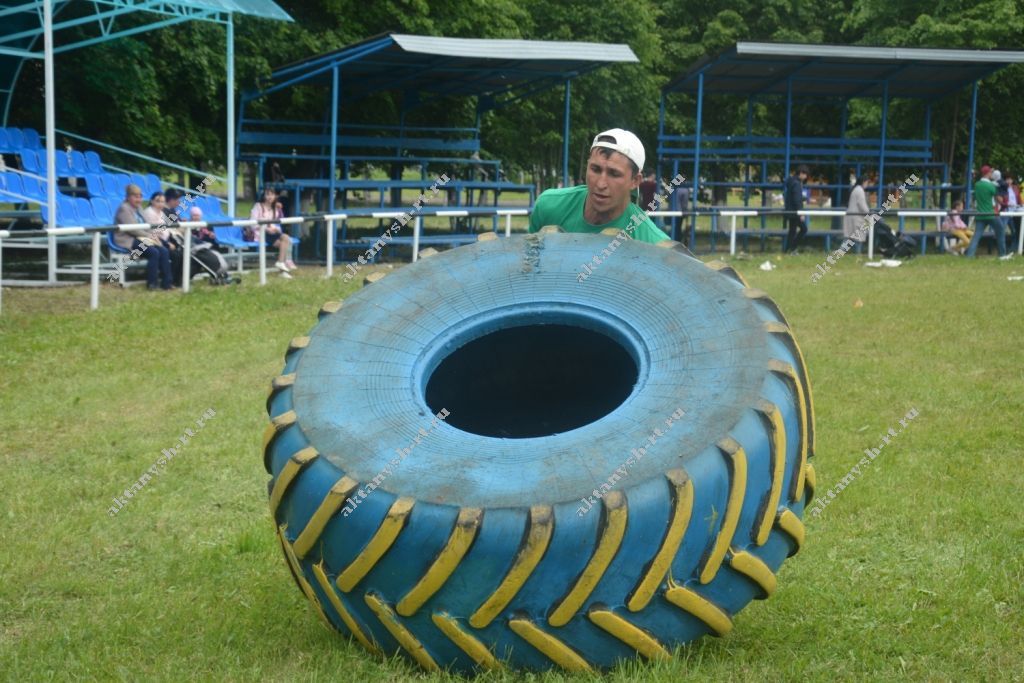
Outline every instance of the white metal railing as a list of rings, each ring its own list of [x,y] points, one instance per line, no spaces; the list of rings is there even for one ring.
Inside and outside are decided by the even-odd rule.
[[[397,218],[408,212],[403,210],[387,211],[355,211],[260,220],[242,219],[219,221],[184,221],[177,223],[176,227],[184,228],[182,291],[187,294],[190,290],[192,229],[207,227],[256,227],[258,232],[259,284],[265,286],[267,279],[265,233],[265,227],[269,224],[289,225],[310,222],[324,222],[327,226],[326,278],[333,275],[335,256],[335,226],[337,221],[352,218]],[[43,237],[51,239],[64,236],[81,235],[91,235],[90,292],[90,310],[99,308],[99,278],[100,272],[101,236],[108,232],[120,232],[169,226],[142,223],[101,226],[75,226],[19,231],[0,230],[0,280],[2,280],[2,253],[4,240]],[[481,207],[475,210],[439,210],[426,214],[416,215],[413,227],[412,254],[413,262],[418,259],[423,215],[443,217],[486,217],[490,216],[505,217],[505,236],[511,236],[511,216],[529,215],[530,209],[513,208]],[[0,310],[2,310],[2,288],[0,288]]]

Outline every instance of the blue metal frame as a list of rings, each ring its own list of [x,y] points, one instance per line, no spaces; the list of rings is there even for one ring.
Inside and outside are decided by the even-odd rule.
[[[881,143],[879,149],[879,157],[878,184],[879,188],[885,188],[884,178],[885,174],[885,154],[887,131],[887,126],[889,99],[889,82],[885,81],[883,87],[882,111],[881,122]],[[875,196],[879,206],[881,206],[883,199],[883,192],[881,189]]]
[[[562,177],[563,183],[563,187],[569,187],[569,149],[570,125],[571,79],[565,81],[564,107],[563,130],[563,148],[562,152],[563,162]]]
[[[340,70],[338,66],[335,66],[332,72],[331,122],[331,132],[330,159],[329,176],[330,180],[329,187],[329,195],[328,204],[331,211],[335,210],[335,198],[337,155],[338,121],[338,115],[340,84]]]
[[[974,179],[972,175],[974,164],[975,136],[975,125],[977,110],[978,81],[974,80],[972,88],[972,98],[971,113],[972,123],[969,141],[969,149],[967,165],[965,176],[966,187],[965,210],[969,210],[972,204],[973,186]]]
[[[702,129],[703,99],[704,73],[701,72],[698,79],[698,90],[696,120],[696,128],[695,133],[696,141],[694,158],[693,191],[691,195],[691,201],[696,205],[699,198],[699,180],[701,139]]]
[[[877,142],[874,153],[878,163],[879,185],[884,189],[886,171],[909,166],[923,174],[923,182],[913,189],[921,192],[921,206],[925,205],[928,184],[927,169],[941,168],[943,188],[949,188],[950,170],[947,164],[932,161],[931,126],[932,104],[937,97],[931,94],[909,95],[925,102],[924,140],[895,140],[889,138],[888,117],[892,92],[918,80],[908,79],[904,73],[909,68],[934,66],[920,61],[899,63],[873,77],[865,78],[837,74],[825,77],[800,73],[809,66],[822,61],[818,57],[794,66],[792,60],[762,59],[761,64],[774,67],[774,79],[751,86],[752,76],[714,75],[714,85],[709,90],[708,73],[713,66],[741,63],[734,50],[716,58],[704,61],[663,87],[659,103],[658,122],[658,168],[671,159],[674,169],[681,162],[693,161],[694,200],[699,189],[701,163],[739,163],[745,166],[743,182],[706,184],[744,188],[744,206],[749,204],[750,189],[765,184],[750,182],[750,164],[761,164],[762,182],[770,164],[776,159],[783,164],[784,174],[788,175],[795,158],[802,162],[836,160],[838,175],[835,183],[837,203],[842,201],[845,188],[845,165],[855,163],[858,176],[862,171],[863,144]],[[792,117],[796,83],[842,83],[856,96],[880,98],[882,106],[880,137],[877,141],[847,138],[849,97],[844,96],[837,149],[831,139],[794,138]],[[740,94],[747,96],[747,136],[708,136],[703,134],[704,96],[711,93]],[[772,139],[752,135],[753,99],[767,94],[786,98],[786,130],[778,145],[772,145]],[[694,135],[678,136],[665,134],[668,94],[682,91],[695,92],[697,103]],[[1002,68],[1007,64],[997,63],[986,67],[968,81],[957,81],[942,96],[972,84],[972,106],[969,154],[965,185],[969,204],[972,192],[970,173],[974,166],[978,81]],[[829,88],[818,87],[818,95],[800,98],[834,101],[836,96],[826,94]],[[800,149],[800,141],[812,144]],[[779,91],[785,80],[785,94]],[[935,69],[945,68],[943,64],[935,64]],[[716,87],[724,81],[726,88]]]

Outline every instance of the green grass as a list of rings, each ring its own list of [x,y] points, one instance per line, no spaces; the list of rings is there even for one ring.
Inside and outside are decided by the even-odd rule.
[[[87,312],[88,289],[4,291],[0,331],[0,477],[4,516],[0,531],[0,671],[7,680],[449,680],[449,676],[428,676],[399,661],[382,662],[322,627],[290,578],[272,533],[260,449],[269,380],[279,372],[287,341],[312,327],[319,305],[353,291],[305,267],[291,283],[274,277],[261,289],[250,275],[240,287],[216,290],[201,283],[188,296],[104,287],[100,311]],[[817,412],[819,492],[831,486],[912,407],[920,414],[809,527],[805,548],[781,568],[777,594],[740,612],[732,634],[683,647],[669,664],[625,664],[608,675],[612,681],[749,680],[1023,680],[1024,534],[1022,457],[1024,282],[1008,282],[1005,276],[1024,272],[1021,262],[927,257],[894,269],[869,270],[851,253],[817,286],[808,281],[818,255],[786,258],[770,273],[755,268],[767,255],[734,263],[753,285],[773,295],[791,321],[810,366]],[[107,514],[112,498],[137,479],[209,407],[217,414],[165,469],[114,518]],[[482,677],[489,681],[587,680],[564,675],[522,676],[507,673]]]

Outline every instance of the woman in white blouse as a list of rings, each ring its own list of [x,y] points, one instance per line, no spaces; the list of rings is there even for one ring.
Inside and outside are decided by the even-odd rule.
[[[290,257],[292,241],[291,237],[283,231],[279,223],[268,223],[264,225],[266,243],[268,247],[278,246],[278,259],[274,266],[282,272],[282,277],[291,278],[289,271],[295,270],[297,267]],[[250,214],[250,218],[256,220],[264,220],[279,219],[283,217],[283,211],[281,203],[277,201],[277,191],[271,187],[265,187],[260,201],[254,205]],[[258,235],[255,229],[252,229],[253,236]]]

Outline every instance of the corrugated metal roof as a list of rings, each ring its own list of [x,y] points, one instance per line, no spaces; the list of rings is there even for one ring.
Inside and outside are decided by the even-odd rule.
[[[663,88],[664,92],[697,91],[699,75],[703,75],[705,92],[751,96],[785,95],[790,87],[794,96],[840,98],[881,97],[887,89],[890,98],[935,99],[954,92],[1010,64],[1024,63],[1024,51],[853,46],[739,42],[735,46],[717,55],[702,58]]]
[[[164,4],[215,10],[231,13],[284,21],[294,21],[287,12],[271,0],[170,0]]]
[[[298,83],[330,84],[332,70],[338,67],[343,98],[359,97],[385,90],[419,91],[441,96],[481,96],[504,95],[560,83],[606,65],[617,63],[639,63],[638,59],[628,45],[557,41],[455,38],[384,33],[342,48],[276,68],[265,91],[272,91]],[[250,93],[246,97],[260,97],[261,93]]]
[[[392,34],[395,43],[405,51],[424,54],[485,59],[552,60],[637,63],[639,60],[628,45],[581,42],[496,39],[475,39],[423,36],[403,34]]]
[[[827,57],[857,59],[870,59],[892,61],[935,61],[985,63],[991,64],[1024,63],[1024,51],[952,49],[889,47],[820,45],[775,43],[737,42],[736,53],[740,55],[763,55],[805,57]]]

